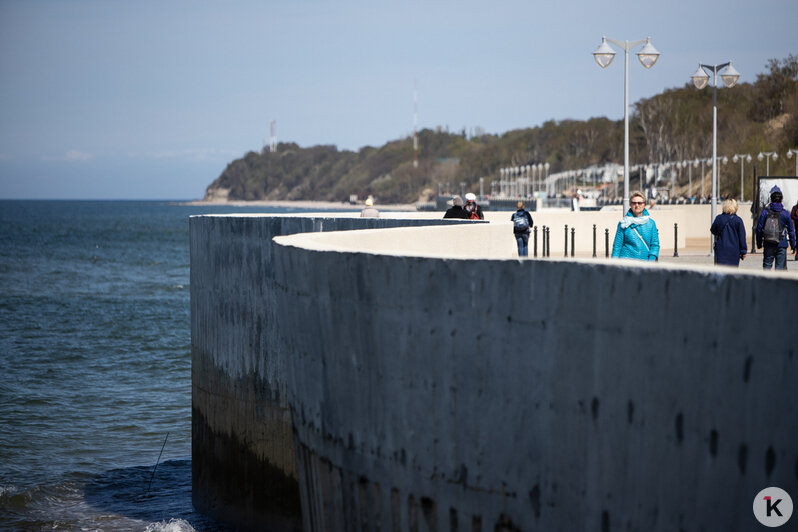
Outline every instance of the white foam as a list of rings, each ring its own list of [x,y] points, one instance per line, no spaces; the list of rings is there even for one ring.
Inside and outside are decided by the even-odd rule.
[[[145,528],[145,532],[196,532],[194,528],[186,521],[182,519],[170,519],[168,522],[164,521],[150,524]]]

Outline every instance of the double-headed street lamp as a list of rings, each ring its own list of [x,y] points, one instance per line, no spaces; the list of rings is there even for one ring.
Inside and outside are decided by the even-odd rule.
[[[796,166],[795,175],[798,176],[798,149],[789,149],[786,154],[787,158],[792,158],[793,155],[797,156],[796,157]]]
[[[770,177],[769,165],[771,157],[775,162],[778,158],[778,154],[775,152],[760,152],[757,157],[758,160],[761,161],[766,158],[766,175]]]
[[[609,46],[608,42],[613,44],[623,49],[625,53],[624,80],[624,186],[623,209],[624,215],[629,209],[629,129],[628,106],[628,57],[630,49],[645,43],[643,47],[637,54],[640,62],[647,69],[651,68],[656,62],[660,54],[653,46],[650,41],[650,37],[644,40],[632,41],[618,41],[602,37],[602,42],[593,54],[596,61],[601,68],[608,68],[614,57],[616,52]]]
[[[735,163],[739,161],[740,163],[740,202],[744,201],[744,166],[743,166],[745,162],[751,163],[753,157],[749,154],[735,154],[732,159]]]
[[[709,71],[713,72],[713,138],[712,171],[711,224],[716,216],[716,207],[718,188],[717,157],[717,76],[719,71],[724,70],[721,74],[721,79],[726,87],[732,88],[739,79],[740,75],[730,61],[726,63],[718,65],[706,65],[699,63],[698,69],[692,76],[692,80],[696,88],[701,89],[707,86],[709,79]],[[710,252],[711,256],[714,251],[714,245]]]

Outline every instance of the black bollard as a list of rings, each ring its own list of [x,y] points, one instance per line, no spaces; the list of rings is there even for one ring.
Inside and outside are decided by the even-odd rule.
[[[593,252],[592,257],[595,258],[597,257],[596,248],[596,224],[593,224]]]
[[[679,257],[677,249],[678,245],[678,224],[674,222],[674,252],[673,257]]]
[[[537,258],[537,252],[538,234],[538,230],[537,226],[533,226],[533,236],[534,234],[533,243],[533,256]]]
[[[550,227],[546,227],[546,256],[550,258]]]
[[[574,257],[575,245],[575,228],[571,227],[571,255],[572,259]]]
[[[564,231],[565,234],[564,239],[564,257],[568,257],[568,226],[569,225],[565,224]]]
[[[605,227],[605,258],[609,258],[610,255],[609,250],[609,229]]]

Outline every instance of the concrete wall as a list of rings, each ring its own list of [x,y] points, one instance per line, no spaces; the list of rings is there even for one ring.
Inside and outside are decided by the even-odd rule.
[[[798,298],[798,276],[697,268],[685,269],[621,261],[508,260],[503,249],[491,248],[491,225],[296,235],[269,242],[267,236],[318,228],[316,220],[242,217],[191,218],[192,257],[193,453],[195,503],[246,527],[296,527],[298,506],[306,530],[748,530],[755,526],[750,507],[757,492],[771,484],[798,494],[798,419],[791,410],[798,399],[794,305]],[[252,507],[257,498],[236,488],[248,473],[250,486],[272,485],[270,510]],[[284,482],[293,490],[287,509],[274,500]]]
[[[453,223],[444,220],[369,219],[337,214],[311,216],[283,215],[278,217],[253,215],[199,216],[190,218],[192,377],[192,448],[193,500],[198,509],[245,529],[260,530],[265,521],[275,530],[288,530],[301,528],[301,518],[294,443],[288,406],[284,362],[276,349],[278,309],[275,304],[272,236],[304,232]]]

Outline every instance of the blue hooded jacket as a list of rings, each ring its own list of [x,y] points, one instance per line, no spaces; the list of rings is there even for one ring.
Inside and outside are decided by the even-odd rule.
[[[617,226],[613,247],[612,257],[637,259],[651,261],[656,261],[659,253],[659,243],[657,227],[653,219],[649,217],[648,211],[644,209],[641,217],[634,217],[631,208]]]
[[[795,228],[789,213],[784,208],[782,203],[776,203],[772,202],[764,209],[763,209],[758,220],[755,233],[756,237],[757,247],[761,248],[763,244],[763,232],[765,221],[768,215],[768,210],[779,213],[780,220],[782,225],[783,232],[783,236],[777,247],[789,248],[795,249],[796,241]]]

